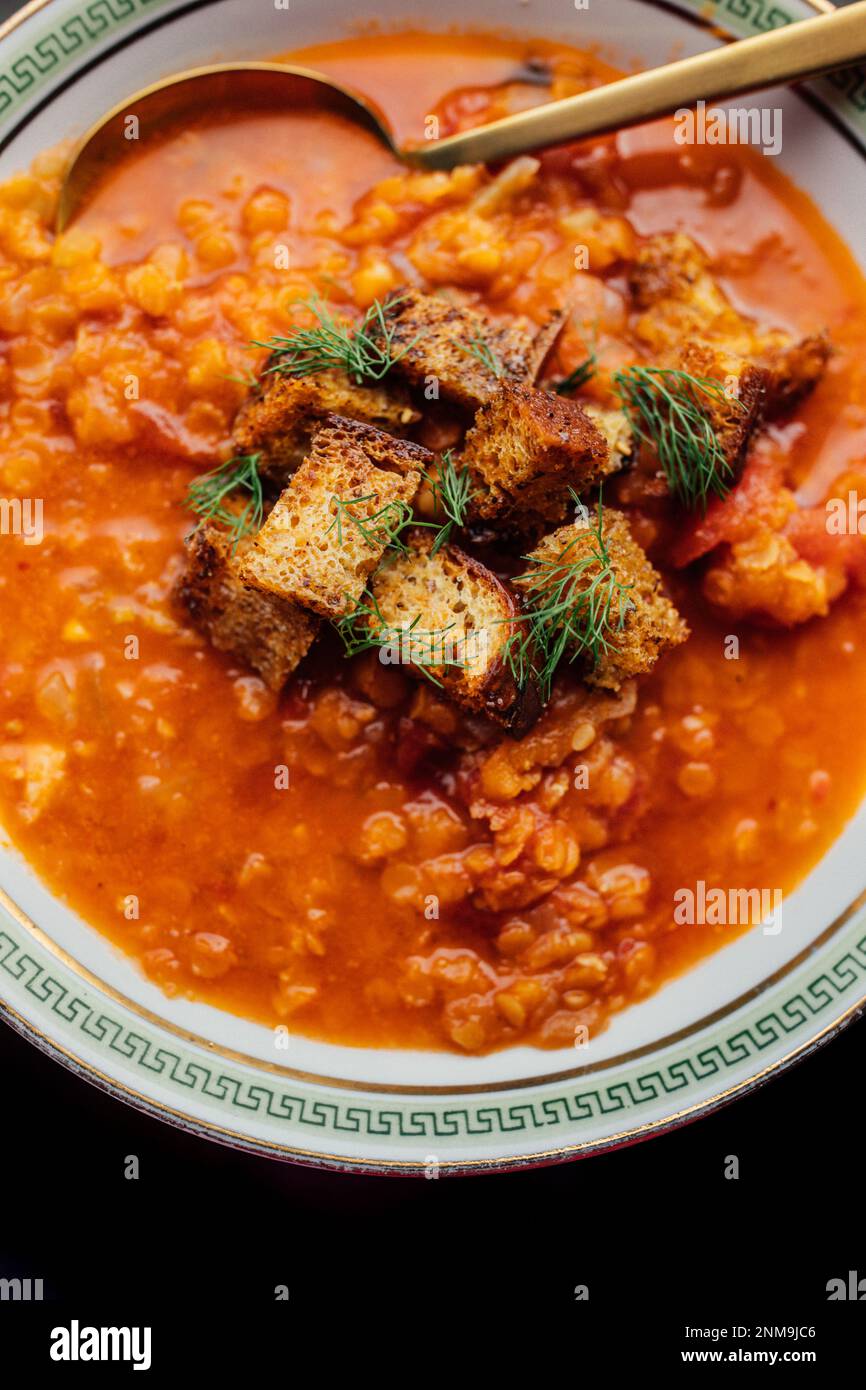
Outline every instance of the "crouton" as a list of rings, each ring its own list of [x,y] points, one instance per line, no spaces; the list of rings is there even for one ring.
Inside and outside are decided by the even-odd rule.
[[[558,578],[557,561],[562,560],[564,568],[579,562],[571,592],[575,598],[603,574],[605,558],[614,579],[623,589],[612,595],[608,620],[603,633],[605,641],[594,669],[587,664],[585,678],[588,684],[617,691],[628,678],[651,670],[663,652],[683,643],[689,635],[689,628],[661,588],[661,577],[633,538],[626,516],[608,507],[602,512],[603,553],[600,543],[596,517],[561,528],[546,536],[530,554],[526,573],[513,581],[525,594],[528,608],[532,607],[533,589],[540,577]]]
[[[763,417],[771,384],[771,376],[767,369],[733,357],[709,344],[694,343],[684,346],[679,355],[679,369],[699,379],[731,384],[736,383],[735,392],[723,396],[701,392],[699,399],[701,410],[708,417],[725,460],[735,474],[743,462],[752,435]]]
[[[707,326],[730,316],[735,327],[740,319],[708,271],[708,259],[695,241],[683,232],[655,234],[648,239],[639,249],[629,276],[632,294],[637,309],[653,311],[653,320],[660,328],[664,315],[679,321],[690,320],[692,326],[699,324]],[[650,332],[651,323],[646,326]]]
[[[788,346],[773,353],[769,361],[770,381],[768,389],[768,401],[765,413],[771,419],[789,409],[814,387],[823,374],[832,351],[832,345],[825,333],[816,333],[794,342]],[[787,335],[780,334],[781,339]]]
[[[520,627],[519,607],[513,594],[485,566],[453,545],[444,545],[433,554],[433,539],[427,531],[411,531],[406,552],[376,573],[370,585],[375,616],[368,616],[366,625],[393,641],[393,659],[403,661],[411,673],[421,678],[432,676],[458,705],[493,719],[516,737],[526,732],[537,719],[542,707],[535,680],[518,683],[505,654],[509,639]],[[381,655],[388,654],[390,640]]]
[[[406,288],[394,291],[385,302],[386,322],[392,331],[391,350],[397,360],[393,370],[412,385],[424,388],[430,379],[435,380],[441,398],[475,411],[495,394],[503,380],[533,380],[565,319],[566,311],[554,314],[540,330],[524,319],[509,324],[497,323],[484,313],[441,296],[429,295]]]
[[[419,471],[405,467],[410,459],[421,469],[434,461],[430,452],[355,421],[332,416],[314,437],[311,452],[280,496],[240,564],[242,580],[268,592],[301,604],[325,617],[339,618],[352,609],[398,527],[404,522],[420,482]],[[377,465],[393,465],[395,471]]]
[[[473,517],[505,523],[525,532],[563,521],[567,512],[570,487],[579,492],[600,480],[616,466],[602,433],[578,404],[554,394],[515,384],[502,385],[478,414],[465,439],[461,462],[470,468],[474,486]]]
[[[608,408],[589,401],[580,401],[581,407],[605,439],[608,447],[609,461],[608,472],[620,471],[630,462],[635,451],[636,441],[629,419],[623,410]]]
[[[656,364],[692,370],[686,364],[698,349],[716,364],[711,374],[719,380],[737,379],[740,397],[752,411],[747,431],[757,425],[762,415],[770,417],[787,408],[814,386],[822,374],[830,353],[829,341],[822,333],[797,341],[780,329],[765,329],[738,311],[730,302],[710,272],[708,259],[699,246],[684,233],[654,235],[639,251],[630,278],[633,295],[640,314],[633,327]],[[762,397],[753,410],[749,404],[750,397]]]
[[[272,373],[264,375],[259,389],[245,403],[235,421],[234,436],[235,452],[240,455],[260,454],[258,468],[262,475],[284,486],[306,456],[314,433],[331,413],[367,423],[391,434],[399,435],[420,418],[399,387],[353,383],[346,373],[335,368],[311,376],[295,377]]]
[[[195,626],[207,636],[215,648],[231,654],[258,672],[269,689],[279,691],[312,645],[321,623],[312,614],[283,599],[248,588],[238,576],[239,566],[252,543],[252,537],[244,537],[234,549],[228,532],[213,524],[205,523],[187,539],[187,569],[176,588],[175,597],[188,612]]]

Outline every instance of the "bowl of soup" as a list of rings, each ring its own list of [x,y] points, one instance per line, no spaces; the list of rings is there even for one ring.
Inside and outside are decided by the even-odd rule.
[[[667,1129],[759,1084],[840,1028],[862,1008],[864,593],[866,242],[858,212],[866,128],[851,75],[508,160],[436,173],[408,166],[338,113],[229,104],[153,134],[135,130],[70,226],[55,230],[59,190],[75,139],[113,103],[185,66],[262,58],[314,67],[371,98],[404,142],[434,139],[756,31],[758,20],[719,10],[711,32],[697,4],[613,3],[564,15],[551,3],[441,6],[427,29],[400,3],[384,3],[360,33],[348,8],[299,5],[250,15],[237,0],[91,20],[78,0],[52,0],[8,22],[0,44],[7,74],[0,189],[0,672],[0,977],[6,1019],[79,1073],[174,1124],[264,1154],[371,1171],[464,1172],[573,1157]]]

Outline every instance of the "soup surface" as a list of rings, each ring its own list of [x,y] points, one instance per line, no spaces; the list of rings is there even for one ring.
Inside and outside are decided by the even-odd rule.
[[[575,304],[548,371],[563,378],[592,352],[607,370],[638,361],[624,264],[641,238],[684,230],[708,253],[721,286],[742,313],[800,336],[827,329],[835,350],[814,392],[755,438],[741,488],[782,476],[806,517],[866,467],[866,288],[847,250],[808,200],[757,152],[737,146],[679,147],[668,123],[544,155],[535,176],[485,222],[474,201],[491,176],[474,166],[446,174],[413,173],[335,115],[238,113],[130,150],[73,228],[55,239],[51,227],[64,151],[49,153],[0,188],[0,490],[5,499],[42,499],[44,537],[0,536],[0,807],[7,832],[52,889],[132,956],[158,985],[291,1030],[357,1045],[485,1050],[517,1042],[566,1047],[747,926],[748,922],[679,923],[674,907],[683,888],[790,890],[825,851],[857,806],[866,780],[864,596],[853,582],[824,615],[788,628],[708,603],[702,559],[731,510],[685,523],[643,468],[610,484],[693,634],[639,684],[636,703],[612,696],[601,718],[575,674],[566,672],[540,725],[520,744],[463,718],[434,688],[367,655],[348,660],[327,631],[279,697],[253,672],[209,646],[172,599],[192,521],[184,503],[190,480],[230,454],[233,421],[266,354],[249,346],[289,332],[298,302],[314,291],[353,314],[407,282],[461,293],[499,316],[523,315],[539,323],[570,294]],[[548,96],[580,89],[615,75],[591,56],[538,44],[404,35],[307,50],[303,60],[345,79],[380,102],[401,138],[418,137],[432,114],[445,134]],[[800,552],[820,565],[822,540],[811,531]],[[589,247],[589,268],[575,268],[576,245]],[[699,564],[674,565],[684,543]],[[605,392],[590,379],[580,399]]]

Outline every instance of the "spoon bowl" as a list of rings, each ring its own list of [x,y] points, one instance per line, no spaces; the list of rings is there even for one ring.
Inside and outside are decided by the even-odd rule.
[[[57,231],[64,231],[104,178],[121,161],[124,151],[205,114],[240,107],[246,111],[285,109],[293,110],[316,109],[338,113],[374,135],[398,158],[411,161],[413,152],[398,150],[386,118],[369,99],[310,69],[264,62],[215,64],[188,70],[144,88],[117,105],[86,133],[75,149],[62,186],[56,221]]]
[[[248,110],[257,108],[320,109],[338,112],[376,136],[399,161],[429,169],[447,170],[463,163],[500,161],[533,150],[616,130],[706,102],[724,99],[831,71],[866,59],[866,0],[860,0],[846,9],[801,22],[637,74],[558,101],[552,101],[478,127],[408,147],[398,147],[386,117],[369,99],[320,73],[302,67],[271,63],[220,64],[188,70],[144,89],[117,106],[88,131],[75,150],[61,190],[56,226],[62,232],[129,143],[158,133],[168,126],[234,105]]]

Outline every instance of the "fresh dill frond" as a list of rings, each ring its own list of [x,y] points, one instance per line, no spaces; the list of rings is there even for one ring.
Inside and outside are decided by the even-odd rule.
[[[263,522],[264,503],[261,479],[258,470],[259,453],[233,458],[207,473],[196,478],[189,485],[185,504],[199,519],[199,527],[209,522],[222,527],[230,536],[234,549],[245,536],[259,530]],[[247,500],[243,506],[226,505],[228,498],[238,498],[238,494],[247,494]]]
[[[465,524],[468,506],[475,494],[471,481],[469,466],[458,467],[454,462],[453,450],[449,449],[442,454],[436,477],[423,471],[422,476],[429,485],[436,503],[447,519],[438,529],[429,554],[435,555],[450,538],[455,528],[460,530]],[[437,523],[418,523],[435,527]]]
[[[556,558],[548,559],[535,555],[523,556],[532,567],[515,580],[524,595],[522,627],[510,635],[505,647],[505,658],[515,679],[523,686],[532,673],[538,681],[543,700],[549,698],[556,669],[568,650],[570,662],[585,655],[595,668],[609,647],[609,636],[621,630],[632,602],[627,596],[632,586],[620,582],[613,568],[603,526],[602,502],[599,498],[596,522],[586,529],[578,530]],[[580,500],[571,492],[576,504]]]
[[[335,317],[328,306],[315,295],[300,303],[314,314],[318,322],[314,327],[293,329],[286,337],[276,336],[266,342],[257,342],[253,345],[267,349],[274,359],[263,373],[303,377],[336,368],[344,370],[356,384],[381,380],[417,342],[418,337],[395,352],[394,341],[397,326],[390,320],[393,309],[401,302],[398,297],[384,305],[377,299],[367,310],[359,325],[352,325]]]
[[[585,359],[574,368],[566,377],[555,384],[553,389],[557,394],[566,395],[583,387],[595,374],[598,361],[596,353],[593,349]]]
[[[486,369],[492,373],[495,377],[500,378],[505,375],[505,369],[503,363],[490,344],[479,334],[474,336],[466,343],[455,340],[455,345],[465,354],[473,357]]]
[[[344,540],[344,524],[351,525],[371,549],[378,549],[382,546],[406,550],[400,534],[411,521],[413,515],[411,507],[401,499],[393,499],[367,516],[358,516],[353,509],[361,504],[376,501],[379,495],[374,493],[350,499],[343,499],[335,495],[330,499],[335,506],[334,519],[325,532],[326,536],[336,529],[338,544],[342,547]]]
[[[257,388],[259,383],[256,375],[251,371],[242,376],[238,375],[220,374],[221,379],[253,389]]]
[[[385,621],[374,595],[367,591],[356,602],[354,608],[340,618],[332,621],[332,625],[343,642],[345,656],[350,657],[384,645],[384,635],[387,630]]]
[[[724,498],[730,489],[734,471],[725,455],[705,403],[719,402],[745,409],[741,402],[728,396],[720,382],[675,369],[632,366],[613,373],[612,382],[620,397],[634,433],[655,449],[671,493],[687,508],[705,510],[711,494]]]
[[[435,685],[441,688],[443,682],[432,673],[431,667],[463,667],[467,664],[450,654],[446,636],[457,625],[453,623],[442,629],[421,629],[421,614],[397,628],[386,623],[374,595],[367,591],[357,602],[353,610],[331,624],[343,642],[345,657],[352,657],[370,650],[388,651],[396,649],[396,664],[404,661],[416,667]]]

